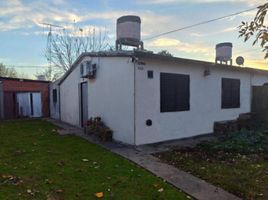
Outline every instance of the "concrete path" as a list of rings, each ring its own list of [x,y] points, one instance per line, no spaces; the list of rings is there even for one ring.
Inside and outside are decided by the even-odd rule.
[[[179,147],[194,147],[198,144],[202,142],[209,141],[214,141],[218,139],[217,135],[212,133],[210,134],[206,134],[198,136],[187,138],[175,140],[162,142],[151,144],[137,146],[136,149],[140,151],[145,152],[149,154],[152,154],[166,151],[170,151],[178,148]]]
[[[64,135],[68,134],[71,135],[76,135],[81,137],[87,140],[92,143],[98,144],[106,149],[118,154],[144,168],[169,183],[193,197],[199,200],[241,200],[234,195],[227,192],[220,188],[214,186],[190,174],[180,170],[170,165],[164,163],[157,158],[149,154],[148,152],[152,152],[147,150],[143,151],[142,148],[137,148],[123,144],[111,142],[100,142],[96,137],[90,136],[84,134],[82,129],[75,127],[69,125],[55,120],[47,119],[51,122],[61,128],[59,131],[60,134]]]

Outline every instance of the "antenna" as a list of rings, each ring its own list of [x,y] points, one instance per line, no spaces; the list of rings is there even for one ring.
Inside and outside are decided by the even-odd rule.
[[[52,32],[53,27],[55,28],[59,28],[66,29],[63,26],[57,25],[54,24],[41,22],[42,23],[38,23],[45,26],[49,28],[49,31],[47,37],[47,45],[48,53],[49,69],[49,77],[51,80],[52,70],[52,52],[51,48],[52,40]]]
[[[236,61],[237,65],[242,66],[244,63],[244,58],[242,56],[238,56],[236,59]]]

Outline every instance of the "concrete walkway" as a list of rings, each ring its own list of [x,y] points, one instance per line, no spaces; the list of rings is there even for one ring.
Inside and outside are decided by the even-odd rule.
[[[113,142],[100,142],[97,138],[93,136],[89,136],[84,134],[82,129],[75,127],[69,125],[61,122],[50,119],[47,120],[60,127],[59,134],[66,135],[76,135],[81,137],[87,140],[92,143],[98,144],[106,149],[118,154],[144,168],[169,183],[193,197],[200,200],[238,200],[241,199],[227,192],[220,188],[214,186],[190,174],[180,170],[170,165],[164,163],[157,158],[149,154],[148,152],[152,152],[147,150],[143,151],[143,148],[135,148],[135,147]]]

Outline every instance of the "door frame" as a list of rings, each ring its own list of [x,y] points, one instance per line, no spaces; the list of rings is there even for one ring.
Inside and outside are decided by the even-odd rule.
[[[79,95],[80,101],[79,99],[80,104],[79,109],[80,107],[80,115],[79,113],[80,121],[80,126],[83,127],[84,127],[84,123],[83,125],[84,120],[83,113],[84,115],[83,110],[83,89],[82,85],[84,84],[88,84],[88,82],[86,81],[82,82],[80,82],[79,85]]]

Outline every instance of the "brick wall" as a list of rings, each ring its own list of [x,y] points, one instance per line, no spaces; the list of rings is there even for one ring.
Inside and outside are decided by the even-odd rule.
[[[14,79],[3,79],[2,82],[3,92],[15,92],[13,93],[20,92],[39,92],[41,93],[42,105],[42,109],[43,117],[49,117],[49,82],[39,81],[24,80]]]

